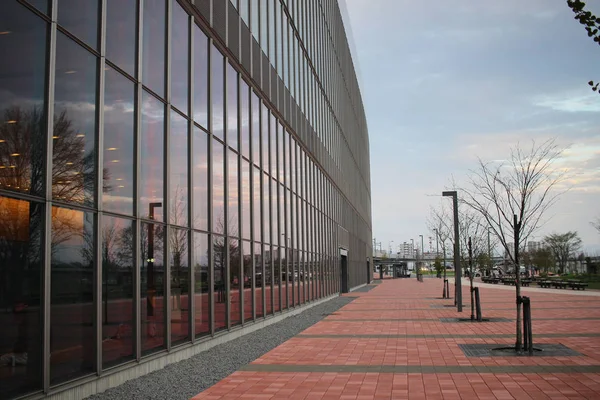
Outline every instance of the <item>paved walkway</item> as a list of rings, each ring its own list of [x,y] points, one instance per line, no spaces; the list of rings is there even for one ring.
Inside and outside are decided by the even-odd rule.
[[[425,279],[422,284],[413,279],[395,279],[368,286],[373,290],[347,294],[356,300],[198,395],[194,399],[498,399],[600,399],[600,292],[576,292],[569,290],[525,289],[523,293],[531,298],[534,347],[546,349],[531,357],[517,357],[509,355],[490,355],[490,348],[515,345],[515,291],[492,285],[482,284],[480,291],[484,317],[497,322],[457,322],[457,318],[470,318],[469,290],[467,286],[463,287],[464,309],[460,314],[452,306],[453,300],[441,300],[442,284],[441,279]],[[465,355],[461,345],[478,345],[485,355],[476,357]]]

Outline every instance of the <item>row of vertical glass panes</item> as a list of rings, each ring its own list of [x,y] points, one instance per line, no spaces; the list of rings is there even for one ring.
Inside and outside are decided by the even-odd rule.
[[[177,0],[54,0],[5,0],[0,3],[0,58],[19,61],[0,63],[0,303],[2,309],[1,352],[25,356],[25,364],[0,377],[0,398],[10,398],[48,388],[182,345],[339,291],[336,232],[341,197],[306,151],[239,72],[236,62],[229,61]]]

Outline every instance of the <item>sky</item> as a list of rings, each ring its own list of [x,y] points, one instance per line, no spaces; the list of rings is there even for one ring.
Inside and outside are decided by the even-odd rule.
[[[600,256],[600,234],[589,223],[600,215],[600,95],[593,93],[586,82],[600,79],[600,47],[590,39],[564,0],[452,0],[345,0],[353,44],[353,51],[369,128],[371,161],[373,236],[384,250],[412,240],[420,241],[419,234],[425,237],[425,250],[429,249],[427,238],[435,235],[426,228],[431,209],[450,199],[440,197],[442,191],[449,188],[453,178],[458,184],[465,183],[469,170],[476,168],[478,157],[485,161],[507,158],[511,147],[530,147],[533,140],[539,143],[553,137],[565,150],[560,161],[573,177],[563,184],[569,188],[545,214],[545,222],[529,239],[539,241],[547,234],[577,231],[583,242],[583,251]],[[589,0],[588,9],[600,16],[600,0]]]

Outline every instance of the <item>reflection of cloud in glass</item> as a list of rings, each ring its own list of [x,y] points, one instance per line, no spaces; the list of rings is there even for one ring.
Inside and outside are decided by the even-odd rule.
[[[212,44],[211,49],[211,86],[212,108],[211,128],[213,135],[223,140],[224,118],[224,64],[224,57],[216,47]]]
[[[189,15],[182,8],[176,0],[170,0],[172,3],[172,30],[171,53],[171,100],[172,104],[185,114],[188,114],[188,92],[189,38]]]
[[[145,92],[142,99],[142,118],[141,149],[140,160],[141,158],[140,181],[140,210],[141,216],[148,216],[150,212],[150,203],[163,203],[163,187],[164,173],[163,169],[164,155],[164,104]],[[162,220],[164,215],[164,206],[153,207],[155,219]]]
[[[194,79],[194,108],[193,112],[195,121],[205,128],[208,128],[208,38],[195,23],[193,26],[194,34],[194,69],[193,73]]]

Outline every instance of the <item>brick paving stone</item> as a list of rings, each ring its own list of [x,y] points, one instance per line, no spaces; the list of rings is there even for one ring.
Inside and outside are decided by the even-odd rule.
[[[484,318],[507,318],[510,322],[441,322],[439,318],[468,318],[470,314],[468,287],[464,287],[463,312],[459,313],[452,306],[453,300],[439,299],[443,283],[438,279],[426,279],[422,284],[413,279],[385,279],[368,291],[348,294],[356,298],[349,304],[198,395],[194,399],[365,399],[485,399],[600,399],[600,292],[523,288],[523,294],[531,298],[534,344],[561,344],[583,355],[574,357],[466,357],[458,344],[493,344],[501,346],[514,345],[515,327],[514,288],[479,283]]]

